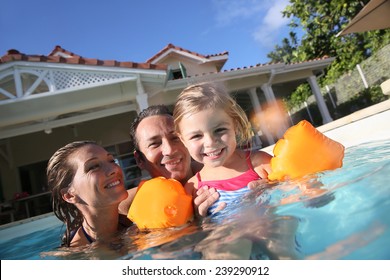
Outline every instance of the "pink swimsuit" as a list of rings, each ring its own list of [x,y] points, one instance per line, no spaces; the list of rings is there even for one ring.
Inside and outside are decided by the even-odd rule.
[[[246,159],[247,163],[249,169],[242,174],[238,176],[229,179],[219,180],[202,181],[199,172],[196,175],[198,182],[198,188],[205,186],[212,187],[218,190],[220,196],[218,200],[208,209],[208,214],[212,213],[214,209],[218,206],[220,202],[224,202],[229,203],[240,197],[249,190],[247,184],[252,181],[260,179],[260,176],[255,172],[251,163],[249,151],[246,155]]]

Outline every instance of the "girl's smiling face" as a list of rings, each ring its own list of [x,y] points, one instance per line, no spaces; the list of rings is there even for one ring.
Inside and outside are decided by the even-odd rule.
[[[73,181],[70,186],[69,191],[76,197],[77,202],[98,208],[108,206],[119,202],[127,198],[127,192],[124,185],[124,180],[123,173],[119,165],[115,161],[114,157],[103,148],[97,145],[92,144],[84,146],[77,150],[74,154],[70,156],[69,161],[76,169],[75,175]]]
[[[192,114],[185,115],[179,123],[180,137],[187,148],[192,158],[208,167],[218,167],[228,163],[230,157],[234,152],[237,146],[234,123],[227,113],[222,109],[217,109],[211,108]]]

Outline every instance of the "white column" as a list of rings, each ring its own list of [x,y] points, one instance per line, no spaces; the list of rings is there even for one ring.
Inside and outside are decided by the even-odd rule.
[[[280,125],[277,130],[276,135],[279,138],[283,137],[285,131],[287,130],[288,126],[286,122],[286,118],[285,113],[281,111],[279,106],[278,105],[272,88],[271,85],[267,84],[263,84],[261,87],[262,90],[265,94],[266,99],[268,104],[273,108],[274,108],[276,113],[279,115]]]
[[[270,146],[271,145],[275,143],[275,142],[273,138],[270,134],[266,127],[262,122],[261,117],[260,119],[261,110],[261,106],[256,93],[256,88],[252,88],[249,90],[249,94],[251,102],[255,112],[256,118],[258,120],[259,124],[261,130],[265,135]]]
[[[276,100],[273,92],[271,87],[267,84],[263,84],[261,87],[261,88],[265,95],[267,102],[270,103],[275,102],[275,100]]]
[[[140,94],[137,94],[136,98],[140,112],[145,109],[149,107],[148,100],[148,95],[144,93]]]
[[[331,117],[323,97],[321,93],[315,76],[313,75],[307,79],[311,88],[313,92],[322,117],[323,123],[324,124],[325,124],[330,122],[334,120]]]
[[[145,109],[149,107],[148,100],[148,96],[144,91],[144,90],[140,77],[138,77],[137,82],[137,89],[138,93],[136,96],[137,104],[138,102],[139,111],[138,113]]]

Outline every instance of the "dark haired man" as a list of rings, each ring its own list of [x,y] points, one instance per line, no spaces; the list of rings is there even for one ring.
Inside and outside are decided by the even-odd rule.
[[[131,139],[134,145],[134,156],[139,167],[147,171],[152,178],[159,176],[167,178],[173,178],[179,181],[184,185],[202,166],[198,163],[192,160],[187,150],[175,132],[174,124],[172,114],[166,106],[162,105],[155,105],[147,108],[140,113],[131,125],[130,132]],[[218,192],[214,189],[203,188],[198,190],[194,202],[195,208],[197,209],[196,213],[201,216],[205,216],[209,207],[219,198]],[[127,199],[121,203],[119,207],[120,213],[126,215],[136,192],[136,188],[128,190],[129,195]],[[223,203],[219,209],[224,207]]]

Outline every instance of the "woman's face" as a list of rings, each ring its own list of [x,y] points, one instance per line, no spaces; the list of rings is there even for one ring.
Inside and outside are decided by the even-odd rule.
[[[92,207],[100,208],[116,204],[127,198],[127,192],[124,185],[124,178],[123,173],[119,165],[116,164],[113,155],[109,153],[103,148],[97,145],[90,144],[82,147],[75,152],[70,156],[69,161],[76,169],[75,176],[68,192],[71,192],[75,197],[77,203],[85,204]]]

